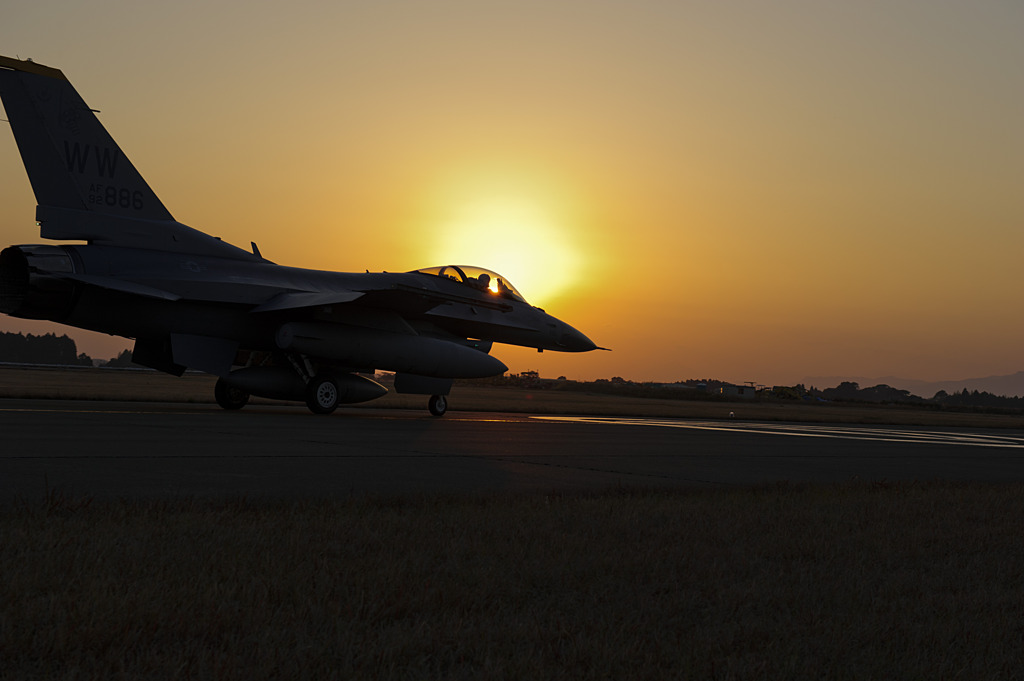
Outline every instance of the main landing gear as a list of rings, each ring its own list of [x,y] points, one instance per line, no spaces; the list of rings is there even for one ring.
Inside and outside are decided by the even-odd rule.
[[[229,410],[238,410],[243,408],[247,404],[250,397],[249,393],[241,389],[230,385],[222,378],[218,378],[214,390],[215,399],[218,405],[224,409]]]
[[[358,373],[332,367],[318,367],[305,356],[289,354],[272,361],[252,362],[231,371],[229,375],[218,379],[213,390],[217,404],[227,410],[239,410],[246,406],[252,396],[272,399],[304,402],[312,413],[323,415],[332,414],[339,405],[369,401],[387,395],[388,388]],[[399,393],[429,396],[428,405],[429,413],[435,417],[445,416],[449,406],[447,396],[451,386],[451,379],[400,375],[396,377],[394,391]]]
[[[328,376],[313,376],[306,385],[306,405],[313,413],[325,415],[334,412],[339,403],[339,389],[333,379]]]

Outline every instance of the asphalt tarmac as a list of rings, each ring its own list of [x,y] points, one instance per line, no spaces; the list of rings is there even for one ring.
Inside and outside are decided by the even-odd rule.
[[[210,405],[33,400],[0,400],[0,503],[45,499],[48,494],[101,498],[332,498],[360,495],[598,492],[623,487],[655,488],[728,487],[784,481],[811,482],[937,480],[996,482],[1024,481],[1024,433],[1017,431],[804,425],[799,424],[586,417],[551,417],[451,411],[439,420],[422,411],[365,408],[343,409],[328,417],[315,416],[298,406],[252,406],[235,413]]]

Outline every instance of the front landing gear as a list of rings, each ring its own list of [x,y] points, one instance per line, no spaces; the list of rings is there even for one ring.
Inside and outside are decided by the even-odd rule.
[[[445,395],[432,395],[429,400],[428,404],[428,408],[431,414],[436,417],[442,417],[446,412],[448,407],[447,403],[447,399]]]

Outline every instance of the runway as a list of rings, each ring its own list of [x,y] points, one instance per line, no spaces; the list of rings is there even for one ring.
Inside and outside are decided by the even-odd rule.
[[[42,499],[48,493],[105,498],[247,497],[252,498],[337,498],[355,494],[550,493],[605,490],[620,487],[726,487],[773,482],[837,482],[853,480],[944,480],[993,482],[1024,481],[1024,435],[1018,431],[805,425],[800,424],[592,417],[564,417],[452,412],[438,420],[421,411],[362,408],[340,410],[330,417],[315,416],[298,406],[253,406],[231,413],[210,405],[32,400],[0,400],[0,502]]]

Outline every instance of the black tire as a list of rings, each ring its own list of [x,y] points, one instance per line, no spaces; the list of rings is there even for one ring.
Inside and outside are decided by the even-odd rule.
[[[319,376],[311,379],[306,387],[306,405],[314,414],[330,414],[335,411],[339,403],[339,389],[331,377]]]
[[[247,404],[250,397],[249,393],[226,382],[223,378],[219,378],[215,385],[214,394],[217,404],[225,410],[238,410],[242,408]]]
[[[431,414],[436,417],[444,416],[448,408],[446,395],[434,395],[430,397],[428,404],[428,408]]]

